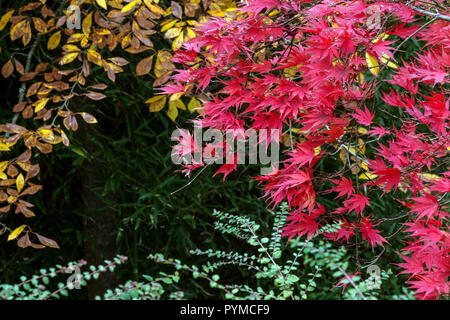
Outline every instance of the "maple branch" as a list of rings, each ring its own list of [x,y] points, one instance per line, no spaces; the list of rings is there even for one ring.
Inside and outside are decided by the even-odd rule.
[[[435,13],[424,10],[418,7],[412,6],[410,7],[415,11],[428,16],[438,19],[448,21],[450,22],[450,16],[448,16],[441,14],[437,12]]]

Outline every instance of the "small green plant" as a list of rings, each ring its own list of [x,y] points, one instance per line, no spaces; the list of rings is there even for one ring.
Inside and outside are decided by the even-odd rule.
[[[190,251],[193,255],[206,257],[206,262],[198,266],[194,265],[190,266],[176,259],[169,259],[160,254],[152,254],[148,257],[156,262],[173,266],[176,270],[189,272],[194,279],[204,279],[209,282],[210,287],[222,291],[224,299],[335,299],[339,298],[350,299],[377,299],[383,283],[393,275],[391,270],[375,273],[364,278],[362,272],[348,272],[352,258],[344,247],[334,247],[329,243],[319,240],[318,235],[335,232],[341,227],[341,223],[327,225],[322,228],[306,241],[291,239],[286,244],[282,236],[282,231],[286,222],[287,212],[287,204],[282,204],[279,211],[274,212],[274,221],[270,236],[262,237],[257,233],[261,228],[256,222],[248,218],[218,211],[212,212],[216,218],[215,229],[226,235],[230,234],[249,244],[249,251],[244,253],[209,249],[205,250],[197,249]],[[232,284],[226,283],[226,278],[219,275],[221,269],[229,265],[236,266],[239,271],[246,269],[246,283]],[[411,294],[405,290],[404,295],[398,295],[396,299],[407,299],[412,298]]]
[[[260,236],[263,228],[251,218],[214,210],[213,215],[216,219],[215,229],[224,235],[232,235],[247,244],[246,252],[229,251],[208,249],[204,250],[198,248],[190,251],[197,261],[206,260],[202,263],[189,265],[177,259],[167,258],[161,253],[151,254],[147,257],[158,264],[170,266],[173,273],[160,271],[158,276],[142,275],[138,281],[130,280],[113,289],[107,290],[103,296],[97,296],[96,300],[134,300],[181,299],[198,298],[190,285],[193,281],[204,293],[211,289],[219,291],[214,297],[235,300],[248,300],[353,299],[378,299],[384,283],[392,277],[392,270],[381,270],[374,264],[366,266],[367,271],[357,270],[351,271],[352,257],[343,246],[335,246],[320,239],[320,235],[336,232],[341,226],[340,222],[322,227],[306,241],[300,241],[298,237],[286,241],[282,236],[288,213],[286,204],[282,204],[277,212],[272,212],[275,220],[268,236]],[[0,299],[59,299],[68,295],[76,285],[86,286],[87,280],[96,279],[104,272],[109,271],[113,272],[117,266],[127,261],[126,257],[118,256],[111,261],[105,261],[105,265],[89,266],[89,271],[79,272],[65,283],[59,282],[55,288],[50,285],[50,279],[67,272],[88,265],[84,260],[48,270],[42,269],[39,274],[29,279],[22,277],[21,283],[13,285],[0,285]],[[229,276],[230,268],[236,272],[241,272],[246,282],[232,283]],[[404,288],[402,293],[394,295],[391,299],[413,299],[412,294]]]

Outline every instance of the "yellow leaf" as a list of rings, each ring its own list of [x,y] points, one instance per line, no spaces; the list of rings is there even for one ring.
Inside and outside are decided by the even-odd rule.
[[[364,142],[364,140],[360,138],[358,138],[358,148],[361,153],[361,154],[365,155],[366,148]]]
[[[358,76],[358,81],[361,87],[362,86],[363,86],[365,82],[365,77],[363,73],[359,73]]]
[[[172,102],[177,101],[183,96],[184,92],[177,92],[179,93],[172,94],[169,99],[169,102]],[[185,107],[184,110],[186,110]]]
[[[196,37],[196,35],[194,31],[193,32],[192,28],[188,27],[186,29],[186,35],[188,39],[191,39]]]
[[[374,39],[373,38],[372,43],[376,43],[380,41],[381,40],[383,41],[389,37],[389,35],[384,32],[381,33],[381,34]]]
[[[21,225],[21,226],[17,228],[9,234],[7,241],[10,241],[16,239],[22,232],[27,226],[28,225]]]
[[[85,38],[85,35],[81,33],[74,33],[76,34],[72,34],[67,41],[67,43],[73,43],[78,42]]]
[[[172,56],[169,51],[160,50],[157,55],[156,64],[155,62],[154,72],[156,77],[159,78],[165,74],[165,73],[174,68],[173,62],[171,60]]]
[[[47,46],[48,50],[53,50],[57,48],[60,42],[61,38],[61,31],[57,31],[59,32],[54,33],[49,39]]]
[[[165,105],[167,100],[167,96],[165,95],[159,95],[161,96],[156,96],[151,98],[146,101],[146,103],[149,103],[149,108],[150,112],[157,112],[163,109]]]
[[[63,46],[63,50],[66,52],[78,52],[81,50],[75,45],[68,44]]]
[[[441,177],[435,174],[427,173],[418,173],[418,176],[427,182],[437,181],[441,180]]]
[[[364,172],[366,173],[362,173],[359,177],[359,179],[366,180],[373,180],[377,178],[378,176],[378,175],[370,173],[371,172]]]
[[[389,56],[385,53],[383,53],[382,56],[381,61],[383,64],[387,64],[387,66],[395,70],[399,69],[398,68],[398,65],[391,61],[390,60]]]
[[[171,39],[176,37],[181,33],[182,29],[183,28],[175,27],[170,29],[165,33],[164,37],[168,39]]]
[[[169,20],[164,21],[166,22],[161,29],[161,32],[165,32],[165,31],[170,29],[171,28],[175,25],[177,21],[176,19],[174,20],[171,19]]]
[[[184,32],[182,32],[173,40],[172,44],[172,48],[174,52],[175,51],[181,48],[183,44],[184,40]]]
[[[141,1],[140,0],[136,0],[134,1],[133,1],[126,5],[121,9],[121,12],[124,13],[132,10],[136,5],[140,4]]]
[[[10,149],[8,145],[4,143],[0,143],[0,151],[10,151]]]
[[[194,97],[193,97],[188,104],[188,109],[191,113],[195,111],[197,111],[199,113],[202,111],[198,109],[201,108],[201,103]]]
[[[20,173],[16,179],[16,183],[17,191],[20,193],[22,190],[25,184],[24,176],[21,174]]]
[[[10,36],[12,41],[13,41],[23,36],[23,35],[25,31],[26,23],[29,22],[25,19],[15,24],[10,30]]]
[[[149,4],[147,5],[150,10],[155,13],[163,15],[164,13],[165,15],[165,11],[160,7],[156,5]]]
[[[319,146],[315,148],[314,151],[314,155],[317,156],[321,153],[321,146]]]
[[[178,115],[178,110],[176,106],[169,104],[169,108],[167,114],[170,119],[174,122],[176,119]]]
[[[366,61],[366,62],[369,68],[369,71],[375,76],[379,73],[380,69],[379,70],[379,65],[376,59],[367,52],[365,53]]]
[[[102,61],[100,53],[92,49],[88,49],[87,52],[87,57],[89,61],[97,65],[102,66]]]
[[[73,53],[66,54],[61,60],[60,63],[62,65],[67,64],[73,61],[78,57],[79,53],[77,52]]]
[[[186,106],[185,105],[182,101],[181,99],[176,99],[178,100],[169,101],[169,109],[174,107],[179,109],[186,110]]]
[[[91,31],[92,23],[92,15],[93,13],[91,12],[83,19],[82,24],[82,30],[84,34],[89,35]]]
[[[15,10],[12,10],[4,14],[0,20],[0,31],[4,29],[12,16],[14,14]]]
[[[0,172],[4,171],[6,168],[9,162],[10,161],[2,161],[4,162],[0,162]]]
[[[359,131],[357,132],[361,134],[365,134],[369,131],[367,129],[363,127],[359,127],[357,131]]]
[[[97,4],[104,9],[107,10],[107,5],[106,0],[96,0]]]
[[[35,103],[34,104],[35,108],[35,112],[38,112],[44,108],[49,100],[49,98],[43,98],[45,99],[41,99]]]

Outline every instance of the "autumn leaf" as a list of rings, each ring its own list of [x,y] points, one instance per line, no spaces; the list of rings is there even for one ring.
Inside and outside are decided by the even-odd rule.
[[[104,9],[107,10],[107,5],[106,0],[96,0],[97,4]]]
[[[8,60],[8,62],[4,64],[1,70],[2,75],[4,78],[8,78],[13,72],[14,71],[14,67],[11,60]]]
[[[36,234],[36,235],[38,239],[41,244],[46,246],[48,247],[55,248],[59,248],[59,245],[54,240],[50,239],[38,234]]]
[[[153,60],[153,56],[151,56],[141,60],[137,65],[136,68],[136,75],[138,76],[142,76],[147,74],[151,71]]]
[[[167,113],[168,116],[174,123],[178,115],[178,108],[176,106],[172,104],[171,106],[170,104]]]
[[[69,63],[73,61],[78,57],[79,53],[80,52],[76,52],[72,53],[69,53],[63,56],[63,57],[60,61],[60,65],[64,65]]]
[[[146,103],[149,103],[149,108],[150,112],[157,112],[163,109],[165,105],[167,100],[167,96],[165,95],[158,95],[147,100]]]
[[[4,29],[12,16],[14,14],[15,10],[11,10],[2,16],[0,20],[0,31]]]
[[[16,183],[17,191],[20,193],[22,190],[25,184],[24,176],[22,174],[18,174],[20,175],[16,178]]]
[[[366,62],[369,68],[369,71],[373,74],[371,75],[377,76],[380,70],[379,67],[379,65],[376,59],[367,52],[365,53],[366,61]]]
[[[16,239],[22,232],[27,226],[28,225],[21,225],[21,226],[17,228],[9,234],[7,241],[10,241]]]
[[[192,97],[188,104],[188,109],[191,113],[195,111],[198,111],[196,112],[201,113],[201,110],[198,108],[201,108],[201,103],[194,97]]]
[[[91,33],[92,21],[92,17],[93,13],[91,12],[83,19],[82,24],[82,28],[83,34],[88,35]]]
[[[61,31],[57,31],[59,32],[56,32],[50,37],[48,42],[47,45],[48,50],[53,50],[57,48],[61,40]]]
[[[98,122],[97,121],[95,117],[90,114],[85,112],[80,112],[82,113],[79,113],[82,117],[85,122],[90,124],[94,124]]]

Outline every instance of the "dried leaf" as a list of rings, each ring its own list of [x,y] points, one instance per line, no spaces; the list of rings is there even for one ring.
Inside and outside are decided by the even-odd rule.
[[[85,122],[90,124],[94,124],[97,123],[97,119],[93,116],[91,114],[84,112],[80,112],[82,113],[79,113],[82,117]]]
[[[138,76],[142,76],[147,74],[151,71],[153,60],[153,56],[151,56],[141,60],[137,65],[136,68],[136,75]]]
[[[9,60],[8,62],[3,65],[1,72],[4,78],[8,78],[13,72],[14,71],[14,67],[12,61],[13,60]]]
[[[39,242],[43,245],[44,245],[48,247],[55,248],[59,248],[58,244],[53,240],[45,237],[41,235],[35,233],[38,238]]]

